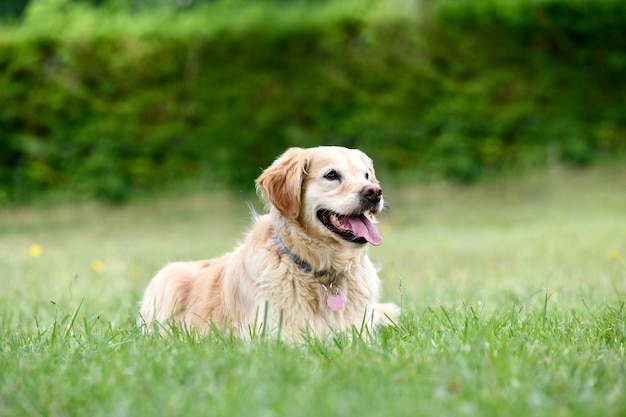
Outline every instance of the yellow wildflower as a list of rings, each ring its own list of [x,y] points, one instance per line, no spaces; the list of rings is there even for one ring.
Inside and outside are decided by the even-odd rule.
[[[104,265],[102,261],[98,259],[92,261],[91,266],[93,271],[99,274],[100,273],[103,271],[104,267]]]
[[[610,250],[608,255],[611,260],[617,260],[619,254],[618,250],[614,249],[612,250]]]
[[[31,244],[29,248],[29,254],[31,258],[36,258],[42,255],[42,248],[40,245],[36,244]]]

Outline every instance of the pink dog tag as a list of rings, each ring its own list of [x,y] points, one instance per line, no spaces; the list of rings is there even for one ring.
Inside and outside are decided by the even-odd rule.
[[[342,308],[343,303],[343,299],[341,295],[337,294],[333,295],[328,296],[327,300],[327,304],[333,311],[337,311]]]

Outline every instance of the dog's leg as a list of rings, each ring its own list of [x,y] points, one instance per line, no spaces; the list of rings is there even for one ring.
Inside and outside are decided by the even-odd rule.
[[[374,321],[376,325],[391,325],[395,323],[400,316],[401,310],[398,306],[392,303],[384,303],[376,305],[374,312]]]

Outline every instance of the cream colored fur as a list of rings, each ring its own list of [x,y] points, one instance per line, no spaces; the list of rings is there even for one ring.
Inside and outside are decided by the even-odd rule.
[[[140,314],[147,333],[157,327],[166,331],[171,324],[197,328],[200,332],[209,332],[212,326],[233,331],[245,338],[262,328],[291,340],[298,340],[305,331],[324,338],[334,331],[364,326],[369,328],[395,320],[401,311],[394,304],[379,304],[380,280],[367,254],[367,244],[348,242],[325,227],[317,217],[317,210],[326,209],[343,214],[355,213],[361,203],[361,189],[370,184],[378,185],[371,160],[361,151],[337,147],[318,147],[309,149],[293,148],[288,150],[263,172],[256,182],[259,195],[269,204],[269,214],[257,217],[244,242],[231,253],[209,260],[170,263],[157,273],[147,288],[141,306]],[[338,277],[336,286],[344,302],[342,308],[334,312],[326,303],[328,292],[328,276],[318,276],[306,271],[278,246],[276,236],[288,250],[311,266],[314,271],[326,271]],[[324,176],[331,169],[342,175],[341,181],[331,181]],[[384,204],[382,198],[377,207],[366,214],[371,221]]]

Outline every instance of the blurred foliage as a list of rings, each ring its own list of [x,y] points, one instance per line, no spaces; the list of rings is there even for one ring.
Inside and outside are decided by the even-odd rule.
[[[20,17],[23,13],[27,5],[28,0],[3,0],[0,4],[0,18],[5,20],[12,19]]]
[[[590,164],[605,156],[625,155],[626,147],[626,30],[626,2],[613,0],[433,0],[416,3],[399,0],[254,1],[183,2],[184,10],[167,1],[94,3],[63,0],[32,0],[20,22],[0,28],[0,202],[26,202],[46,191],[56,190],[121,202],[137,190],[149,190],[167,183],[192,178],[251,187],[251,182],[285,147],[333,144],[362,148],[385,170],[414,170],[417,175],[469,181],[504,171],[555,163]]]

